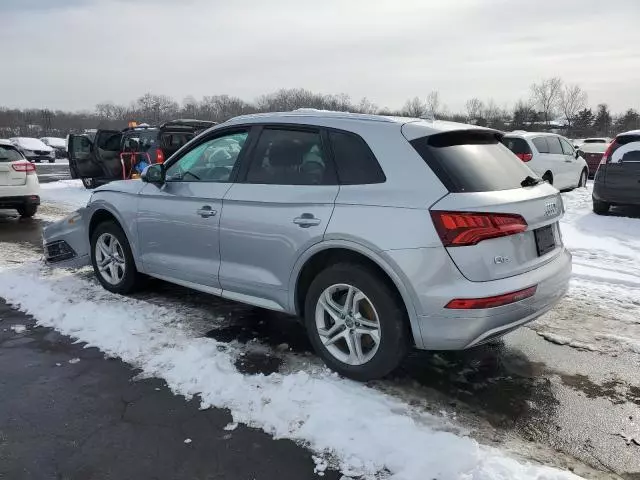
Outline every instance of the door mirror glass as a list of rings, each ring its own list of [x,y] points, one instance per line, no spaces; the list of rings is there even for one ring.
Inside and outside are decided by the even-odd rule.
[[[163,184],[165,180],[165,173],[163,164],[153,164],[145,168],[141,175],[142,182],[157,184]]]

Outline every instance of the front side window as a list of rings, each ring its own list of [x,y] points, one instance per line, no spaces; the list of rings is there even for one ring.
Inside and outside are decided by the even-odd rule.
[[[573,147],[566,140],[562,139],[560,139],[561,144],[563,152],[566,155],[575,155],[575,152]]]
[[[233,170],[248,136],[248,131],[242,131],[227,134],[204,142],[190,150],[169,166],[166,173],[166,181],[200,182],[229,182]]]
[[[296,130],[272,128],[265,128],[260,135],[246,178],[247,183],[289,185],[326,185],[335,183],[335,174],[327,162],[319,131]]]
[[[545,137],[537,137],[532,140],[533,143],[539,153],[550,153],[549,146]]]

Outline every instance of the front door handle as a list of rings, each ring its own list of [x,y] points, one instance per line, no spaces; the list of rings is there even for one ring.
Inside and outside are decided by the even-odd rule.
[[[316,218],[313,214],[308,213],[304,213],[299,217],[293,218],[293,223],[296,224],[302,228],[308,228],[312,226],[316,226],[321,223],[321,219]]]
[[[217,211],[211,208],[213,207],[206,205],[195,211],[197,214],[204,218],[212,217],[216,215]]]

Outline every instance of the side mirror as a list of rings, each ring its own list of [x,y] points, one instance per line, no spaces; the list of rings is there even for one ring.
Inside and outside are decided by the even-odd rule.
[[[163,164],[153,164],[146,167],[143,171],[141,175],[141,179],[143,182],[157,184],[163,184],[165,181],[165,170]]]

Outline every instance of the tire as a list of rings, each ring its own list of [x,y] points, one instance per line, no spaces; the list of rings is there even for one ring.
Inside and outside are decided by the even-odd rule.
[[[585,188],[587,183],[588,173],[586,169],[581,172],[581,173],[578,184],[578,188]]]
[[[395,291],[375,271],[357,264],[341,263],[330,266],[317,275],[310,285],[305,301],[305,323],[310,340],[316,352],[324,361],[328,367],[346,377],[360,381],[366,381],[383,377],[396,368],[407,354],[409,347],[409,335],[407,315],[404,306]],[[353,309],[345,318],[335,320],[320,303],[326,292],[331,292],[335,307],[342,307],[350,287],[354,288],[354,299],[359,297],[358,312],[353,316]],[[375,331],[375,328],[366,328],[360,321],[367,321],[369,326],[377,324],[377,346],[372,335],[362,334],[358,335],[358,331]],[[321,336],[319,328],[328,333],[335,327],[338,333],[330,337],[326,335]],[[350,349],[347,336],[360,345],[359,350],[353,342]],[[333,339],[338,338],[333,344],[327,344],[329,338]],[[361,357],[357,359],[354,349],[359,351]],[[338,310],[334,308],[332,312],[336,315]]]
[[[90,255],[95,274],[102,286],[110,292],[120,294],[128,294],[134,292],[142,286],[143,276],[137,271],[129,243],[124,232],[118,224],[112,221],[107,221],[98,225],[92,233],[90,241],[91,248]],[[100,240],[103,246],[114,247],[110,252],[111,261],[106,264],[115,266],[112,270],[111,267],[105,269],[105,273],[101,272],[98,263],[104,259],[105,254],[96,252]],[[107,277],[115,271],[111,282]],[[111,243],[115,239],[117,244]]]
[[[553,175],[550,173],[552,172],[546,172],[542,177],[543,180],[547,182],[551,185],[553,185]]]
[[[49,162],[50,164],[55,163],[55,159],[51,160],[49,160]]]
[[[597,200],[594,198],[593,200],[592,198],[593,204],[593,212],[599,215],[604,215],[608,214],[611,205],[609,203]]]
[[[86,189],[93,189],[97,187],[97,184],[94,178],[82,178],[81,180],[83,184]]]
[[[17,208],[17,211],[22,218],[30,218],[34,216],[36,214],[38,207],[37,205],[26,205]]]

